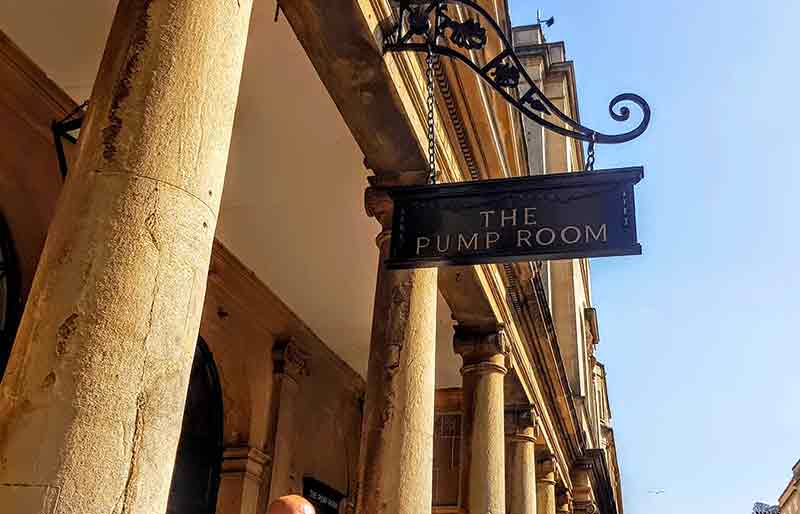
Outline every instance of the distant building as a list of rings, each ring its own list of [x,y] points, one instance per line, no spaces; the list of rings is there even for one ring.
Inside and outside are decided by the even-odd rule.
[[[779,508],[778,512],[781,514],[800,514],[800,460],[793,467],[793,475],[789,483],[779,498]]]
[[[771,506],[760,502],[756,502],[753,507],[753,514],[779,514],[778,506]]]

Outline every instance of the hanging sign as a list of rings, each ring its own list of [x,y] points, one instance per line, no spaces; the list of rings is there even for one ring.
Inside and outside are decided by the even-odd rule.
[[[643,177],[643,167],[568,173],[450,184],[391,188],[387,192],[395,204],[390,254],[386,264],[389,269],[396,269],[509,262],[523,260],[545,260],[641,254],[641,247],[637,240],[634,201],[634,187]]]

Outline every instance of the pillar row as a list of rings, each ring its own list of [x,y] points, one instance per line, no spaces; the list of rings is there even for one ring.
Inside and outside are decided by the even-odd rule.
[[[488,332],[461,325],[455,327],[454,350],[462,357],[463,365],[460,371],[463,377],[461,471],[460,506],[469,513],[492,514],[505,514],[505,451],[504,428],[504,385],[506,347],[503,331],[499,329]]]
[[[432,502],[432,486],[437,275],[436,268],[405,270],[388,270],[384,263],[389,254],[393,208],[391,201],[377,178],[371,177],[373,187],[366,189],[366,211],[381,223],[382,230],[376,240],[379,250],[379,259],[368,367],[359,466],[359,490],[356,512],[360,514],[417,514],[430,511]]]
[[[166,509],[190,373],[204,300],[211,252],[223,185],[253,0],[121,0],[118,5],[81,132],[78,153],[60,197],[16,339],[0,396],[0,511],[30,514],[162,513]]]

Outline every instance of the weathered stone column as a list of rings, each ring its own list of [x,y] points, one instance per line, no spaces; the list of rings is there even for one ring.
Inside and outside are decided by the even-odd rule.
[[[273,349],[274,369],[274,384],[272,418],[275,424],[273,431],[272,459],[269,500],[265,506],[281,496],[302,493],[302,484],[298,482],[293,470],[294,462],[294,450],[297,443],[295,421],[300,377],[308,374],[308,355],[299,348],[292,340],[277,343]]]
[[[359,490],[356,512],[360,514],[418,514],[430,511],[432,502],[432,477],[437,281],[436,268],[388,271],[383,264],[388,255],[391,232],[392,205],[386,193],[377,188],[368,188],[366,194],[366,211],[381,223],[383,230],[376,240],[380,251],[367,379],[359,468]],[[380,185],[373,176],[371,184]]]
[[[536,462],[535,458],[536,434],[536,414],[531,406],[519,406],[506,409],[506,431],[507,445],[506,464],[507,496],[506,501],[508,514],[537,514],[536,489]]]
[[[537,474],[537,514],[554,514],[556,511],[556,494],[555,487],[556,483],[555,474],[555,460],[553,456],[547,456],[539,462],[539,468]]]
[[[504,401],[503,378],[507,371],[505,367],[505,342],[502,330],[487,332],[460,325],[455,328],[454,349],[462,357],[463,397],[460,506],[472,514],[505,514],[505,474]]]
[[[0,502],[3,512],[61,514],[162,513],[166,506],[205,291],[208,269],[238,93],[252,0],[218,1],[121,0],[117,10],[81,134],[79,152],[60,199],[35,278],[0,395]]]

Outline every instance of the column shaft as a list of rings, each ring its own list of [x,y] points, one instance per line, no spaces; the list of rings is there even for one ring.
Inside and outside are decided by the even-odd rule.
[[[357,512],[361,514],[417,514],[430,511],[432,502],[432,479],[437,273],[436,269],[401,270],[393,271],[384,268],[384,260],[388,257],[391,221],[391,201],[378,191],[369,188],[367,196],[367,211],[381,222],[385,230],[377,239],[380,252],[369,357],[359,470],[360,491],[358,495]]]
[[[471,514],[505,514],[505,458],[503,377],[506,373],[503,336],[501,332],[477,333],[459,325],[456,329],[454,345],[456,352],[462,355],[463,398],[461,469],[461,492],[460,505]]]
[[[203,304],[211,250],[226,167],[251,8],[251,0],[216,1],[123,0],[119,3],[82,131],[78,156],[66,183],[48,235],[0,395],[0,485],[0,506],[7,512],[59,514],[160,513],[166,508],[191,366]]]
[[[548,458],[540,463],[540,467],[537,480],[537,514],[555,514],[556,510],[556,492],[555,487],[556,483],[555,476],[555,463],[552,458]]]
[[[508,514],[537,514],[535,445],[536,443],[534,427],[525,427],[517,433],[510,436],[507,459],[508,471],[508,499],[507,510]]]

